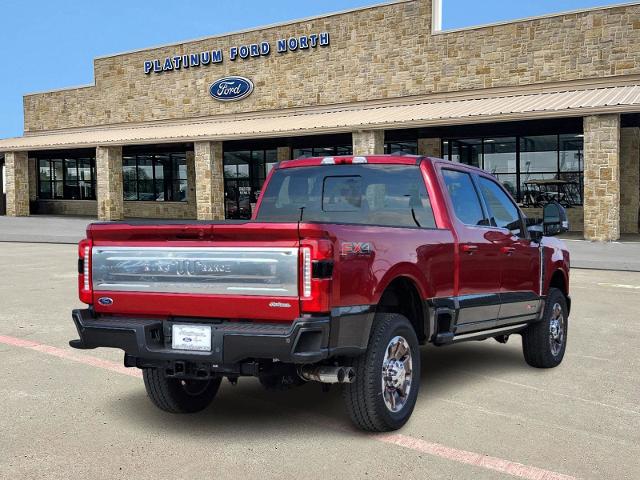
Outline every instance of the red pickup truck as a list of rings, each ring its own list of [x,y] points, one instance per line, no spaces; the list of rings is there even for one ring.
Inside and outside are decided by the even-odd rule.
[[[80,338],[69,343],[75,348],[111,347],[125,350],[124,365],[142,369],[147,393],[158,408],[175,413],[200,411],[210,404],[225,376],[234,384],[242,376],[255,376],[268,388],[283,388],[310,382],[341,383],[347,408],[356,425],[371,432],[398,429],[408,420],[416,402],[421,376],[420,344],[442,345],[492,338],[505,343],[511,334],[521,334],[525,361],[536,368],[556,367],[562,360],[566,346],[569,309],[569,255],[562,241],[549,237],[567,230],[566,213],[558,203],[546,205],[542,222],[526,218],[505,189],[491,175],[479,169],[437,159],[411,156],[351,156],[303,159],[282,162],[271,170],[251,221],[231,222],[144,222],[94,223],[88,227],[86,239],[79,243],[79,296],[90,308],[72,312]]]

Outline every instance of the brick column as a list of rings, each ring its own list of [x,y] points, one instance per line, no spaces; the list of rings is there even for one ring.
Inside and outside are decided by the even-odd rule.
[[[286,146],[284,147],[277,147],[277,159],[279,162],[282,161],[290,160],[292,155],[292,150],[290,147]]]
[[[440,158],[442,157],[441,146],[441,138],[418,138],[418,154],[424,156]]]
[[[222,142],[197,142],[194,144],[195,154],[196,201],[197,205],[197,220],[224,220],[224,192],[223,169],[223,146]]]
[[[7,216],[19,217],[20,216],[29,216],[30,212],[29,203],[29,183],[28,156],[27,152],[7,152],[5,156],[6,190],[6,212]]]
[[[620,178],[620,223],[621,233],[638,233],[639,212],[640,208],[640,128],[635,127],[621,129]]]
[[[607,241],[614,241],[619,239],[620,233],[620,116],[615,114],[584,117],[584,235],[586,240]]]
[[[96,152],[96,172],[98,219],[102,221],[115,221],[124,219],[123,178],[122,153],[122,147],[97,147]]]
[[[366,131],[361,131],[353,132],[352,136],[353,140],[353,155],[358,156],[384,154],[384,130],[368,130]]]

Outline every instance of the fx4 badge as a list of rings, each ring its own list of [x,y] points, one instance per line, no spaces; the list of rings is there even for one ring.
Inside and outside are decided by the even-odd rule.
[[[342,242],[341,247],[341,256],[356,255],[368,255],[372,253],[372,248],[370,242]]]

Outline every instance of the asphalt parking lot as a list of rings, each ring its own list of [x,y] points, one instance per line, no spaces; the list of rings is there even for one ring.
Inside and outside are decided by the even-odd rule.
[[[139,372],[121,367],[122,357],[120,351],[99,350],[80,352],[68,348],[68,340],[77,337],[69,311],[80,304],[76,296],[76,247],[72,245],[0,243],[0,479],[61,478],[195,479],[202,478],[419,478],[423,479],[498,478],[561,479],[573,478],[640,479],[640,272],[574,270],[572,274],[573,309],[569,326],[569,342],[564,364],[553,370],[535,370],[524,364],[519,337],[513,336],[506,346],[490,340],[443,348],[425,347],[422,352],[422,386],[415,413],[405,428],[393,435],[371,435],[358,432],[350,425],[337,387],[325,394],[313,383],[289,392],[266,392],[254,379],[241,379],[237,387],[225,382],[210,409],[192,416],[174,416],[158,411],[147,399]]]

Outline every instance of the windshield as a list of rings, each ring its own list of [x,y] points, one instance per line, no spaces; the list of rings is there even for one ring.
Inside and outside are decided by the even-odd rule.
[[[296,222],[302,217],[303,221],[312,222],[365,224],[386,226],[435,228],[435,221],[426,189],[419,167],[403,165],[344,165],[324,166],[302,167],[276,170],[267,186],[257,217],[261,221]]]

